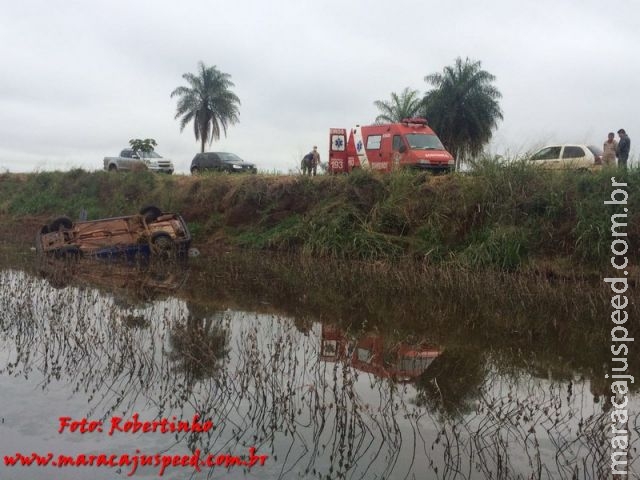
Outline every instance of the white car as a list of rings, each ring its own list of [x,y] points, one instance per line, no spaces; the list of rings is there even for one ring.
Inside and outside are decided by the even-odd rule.
[[[538,165],[548,168],[569,169],[588,170],[601,168],[603,152],[601,148],[592,145],[576,144],[566,144],[564,145],[552,145],[544,147],[539,150],[532,155],[529,160]]]
[[[121,151],[119,157],[105,157],[103,161],[105,170],[110,171],[128,171],[133,170],[137,167],[146,168],[151,171],[162,173],[172,174],[175,169],[171,160],[162,157],[153,151],[149,152],[135,151],[129,147]]]

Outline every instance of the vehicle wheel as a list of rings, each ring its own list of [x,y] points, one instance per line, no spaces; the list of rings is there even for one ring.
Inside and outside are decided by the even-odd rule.
[[[162,211],[158,207],[150,205],[145,207],[141,208],[139,213],[144,216],[147,223],[151,223],[155,221],[159,217],[162,215]]]
[[[49,232],[53,232],[58,231],[64,229],[71,229],[73,225],[72,220],[67,217],[63,216],[64,217],[59,217],[52,221],[48,226]]]
[[[151,250],[152,254],[156,256],[161,258],[170,259],[175,258],[176,254],[176,247],[175,243],[169,234],[162,232],[155,232],[151,238],[150,243]]]
[[[36,252],[40,255],[43,251],[42,235],[44,235],[50,233],[50,230],[48,225],[43,225],[40,229],[35,238],[35,244]]]
[[[194,175],[199,175],[201,173],[199,167],[195,166],[191,168],[191,174]]]
[[[113,172],[117,171],[117,166],[114,164],[110,164],[108,168],[108,171]]]

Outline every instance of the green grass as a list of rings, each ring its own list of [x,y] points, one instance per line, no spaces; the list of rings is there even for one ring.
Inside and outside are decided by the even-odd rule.
[[[508,162],[484,159],[469,173],[433,177],[429,174],[403,171],[385,175],[364,171],[344,176],[206,175],[201,177],[156,175],[149,172],[118,173],[73,171],[0,175],[0,215],[12,220],[27,216],[69,216],[76,219],[83,208],[91,218],[131,214],[144,205],[154,204],[165,210],[180,212],[190,224],[197,242],[206,242],[211,237],[244,248],[295,251],[311,256],[376,260],[415,258],[438,264],[450,263],[470,268],[497,268],[510,271],[524,268],[541,259],[569,259],[571,264],[592,268],[607,265],[611,240],[610,219],[616,208],[603,203],[611,194],[611,177],[627,182],[629,195],[627,232],[630,245],[640,244],[640,171],[636,169],[626,171],[612,170],[590,173],[542,170],[521,161]],[[629,252],[631,264],[638,265],[637,248]]]

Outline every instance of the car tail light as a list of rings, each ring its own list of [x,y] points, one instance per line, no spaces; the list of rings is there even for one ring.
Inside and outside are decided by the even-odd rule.
[[[598,155],[595,155],[594,163],[597,165],[601,165],[602,163],[602,156]]]

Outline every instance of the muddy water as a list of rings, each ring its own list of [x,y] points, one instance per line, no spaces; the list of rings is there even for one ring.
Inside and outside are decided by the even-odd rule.
[[[0,479],[61,479],[170,478],[325,479],[538,479],[607,478],[610,467],[610,405],[599,352],[569,358],[552,338],[530,338],[529,346],[493,332],[469,331],[466,339],[453,329],[411,327],[411,322],[347,322],[332,310],[296,313],[295,307],[310,301],[303,295],[284,295],[285,308],[274,301],[282,287],[272,277],[258,297],[246,291],[254,288],[237,272],[208,275],[206,265],[157,270],[148,266],[50,265],[28,268],[5,267],[0,277]],[[50,464],[7,467],[7,456],[33,456],[51,454]],[[631,417],[632,453],[637,446],[638,416]],[[80,466],[53,466],[61,454]],[[633,395],[629,412],[640,411],[640,399]]]

